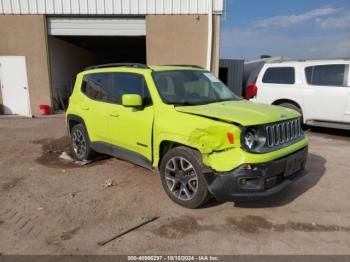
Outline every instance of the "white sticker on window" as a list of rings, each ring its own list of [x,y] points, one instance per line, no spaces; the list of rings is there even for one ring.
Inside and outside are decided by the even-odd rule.
[[[204,73],[204,74],[210,81],[216,83],[221,81],[219,80],[215,77],[215,76],[210,73]]]

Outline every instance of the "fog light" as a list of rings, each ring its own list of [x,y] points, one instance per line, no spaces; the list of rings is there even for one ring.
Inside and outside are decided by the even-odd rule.
[[[258,190],[262,188],[263,188],[264,184],[264,179],[262,179],[258,177],[246,177],[244,178],[240,178],[238,181],[238,185],[243,189]]]
[[[244,186],[245,185],[247,184],[247,180],[245,179],[240,179],[239,184]]]

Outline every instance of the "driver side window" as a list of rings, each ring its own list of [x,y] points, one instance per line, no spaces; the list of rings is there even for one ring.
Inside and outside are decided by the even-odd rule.
[[[113,85],[115,92],[113,98],[114,102],[118,104],[122,104],[122,96],[125,94],[136,94],[141,96],[143,100],[143,105],[148,106],[152,104],[152,100],[145,80],[143,76],[138,74],[132,73],[113,73]]]

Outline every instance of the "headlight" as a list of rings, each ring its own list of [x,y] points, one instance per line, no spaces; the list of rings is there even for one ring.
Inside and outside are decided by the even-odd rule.
[[[244,142],[245,144],[250,150],[254,148],[258,142],[258,140],[257,133],[255,129],[248,129],[245,133],[244,138]]]
[[[250,151],[259,151],[265,144],[266,140],[266,136],[262,131],[261,129],[251,128],[252,127],[248,128],[247,128],[243,134],[242,141],[245,147]]]

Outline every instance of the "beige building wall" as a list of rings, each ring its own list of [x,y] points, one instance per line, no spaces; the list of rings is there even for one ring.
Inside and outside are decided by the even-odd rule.
[[[0,115],[4,113],[4,110],[2,96],[2,91],[0,90]],[[0,87],[1,89],[1,78],[0,80]]]
[[[146,21],[147,61],[148,64],[190,64],[197,65],[207,68],[208,38],[208,15],[147,15]],[[220,41],[220,32],[221,28],[220,15],[213,15],[213,25],[212,48],[211,57],[212,55],[211,70],[214,74],[218,75],[219,71]]]
[[[207,67],[207,54],[208,32],[208,16],[203,15],[199,16],[195,15],[148,15],[146,18],[146,25],[147,57],[147,63],[152,65],[159,64],[191,64],[198,65],[203,67]]]
[[[51,106],[51,98],[49,74],[48,63],[46,23],[45,16],[41,15],[0,15],[0,56],[26,56],[28,80],[30,99],[32,114],[38,114],[39,110],[39,104],[47,104]]]

